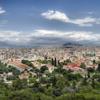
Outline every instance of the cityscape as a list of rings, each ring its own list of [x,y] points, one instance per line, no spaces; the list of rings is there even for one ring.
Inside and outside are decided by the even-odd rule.
[[[0,0],[0,100],[100,100],[100,0]]]
[[[95,100],[99,100],[100,95],[99,97],[100,77],[100,47],[77,46],[67,46],[69,47],[45,48],[6,48],[0,49],[0,82],[3,83],[4,87],[3,87],[1,83],[1,90],[4,91],[2,89],[6,89],[7,94],[5,95],[9,95],[9,91],[16,91],[15,93],[9,96],[10,100],[26,100],[26,98],[30,98],[30,100],[42,100],[43,98],[46,100],[53,100],[53,98],[57,99],[58,100],[66,100],[64,99],[73,100],[91,100],[91,99]],[[0,97],[4,100],[4,99],[8,97],[4,95]],[[23,94],[24,91],[25,93],[29,92],[29,94]],[[34,95],[30,97],[28,96],[32,95],[31,91]],[[23,97],[18,97],[16,96],[20,95]],[[7,86],[6,88],[5,86],[6,84]],[[3,92],[1,92],[1,96]],[[24,98],[22,99],[19,98]]]

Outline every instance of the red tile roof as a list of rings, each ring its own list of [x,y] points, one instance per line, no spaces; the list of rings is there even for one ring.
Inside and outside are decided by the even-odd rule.
[[[74,68],[75,67],[80,67],[80,64],[69,64],[66,66]]]
[[[24,69],[28,68],[28,65],[22,63],[17,61],[11,61],[13,62],[9,62],[9,64],[14,65],[20,68]]]

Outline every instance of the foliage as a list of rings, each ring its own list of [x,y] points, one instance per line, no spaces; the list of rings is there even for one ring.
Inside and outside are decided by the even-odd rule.
[[[23,79],[23,80],[18,78],[18,75],[20,75],[20,73],[17,69],[12,66],[7,66],[7,65],[0,62],[0,74],[12,72],[13,74],[13,76],[7,76],[7,80],[10,81],[8,80],[12,81],[12,84],[8,85],[10,84],[5,83],[5,81],[0,78],[0,100],[100,100],[100,72],[95,70],[95,69],[88,68],[86,71],[85,66],[84,64],[81,64],[81,68],[83,68],[86,72],[85,74],[77,73],[63,69],[63,66],[61,62],[55,58],[51,63],[53,63],[55,67],[54,71],[51,73],[49,73],[47,66],[43,66],[39,69],[33,67],[33,68],[31,71],[32,74],[36,73],[36,76],[32,76],[32,75],[27,79]],[[24,61],[24,63],[30,65],[30,62]],[[46,73],[47,71],[48,73]],[[98,66],[99,68],[99,65]]]
[[[34,67],[32,63],[30,62],[32,61],[26,60],[22,60],[22,63],[27,65],[31,67]]]

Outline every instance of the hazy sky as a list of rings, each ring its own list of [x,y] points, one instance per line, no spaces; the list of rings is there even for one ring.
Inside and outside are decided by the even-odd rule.
[[[69,42],[77,42],[87,44],[95,44],[100,45],[100,0],[0,0],[0,47],[31,47],[43,45],[55,45],[64,43]]]

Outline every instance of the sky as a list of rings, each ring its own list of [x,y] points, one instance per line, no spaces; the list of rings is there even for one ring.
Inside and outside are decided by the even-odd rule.
[[[0,0],[0,47],[33,47],[54,45],[61,45],[65,43],[70,42],[93,45],[100,45],[100,0]]]

